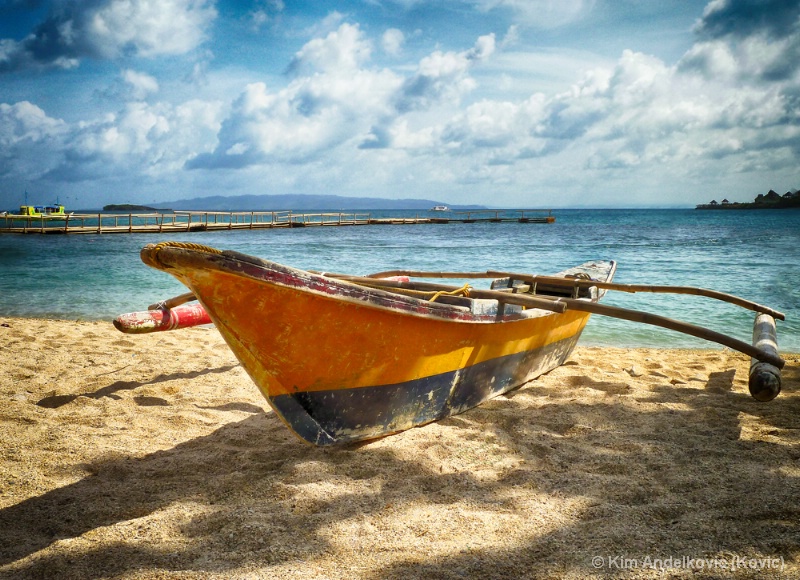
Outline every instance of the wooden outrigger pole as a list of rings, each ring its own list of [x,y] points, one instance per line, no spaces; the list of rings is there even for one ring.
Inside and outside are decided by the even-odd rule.
[[[176,307],[196,300],[195,294],[189,292],[148,306],[149,311],[164,309],[171,309]]]
[[[440,272],[400,270],[394,270],[369,275],[368,278],[382,278],[394,276],[402,276],[422,278],[437,278],[441,279],[450,278],[475,279],[480,278],[509,278],[532,284],[542,284],[578,288],[597,287],[595,288],[633,293],[667,293],[702,296],[730,303],[755,312],[759,312],[768,314],[779,320],[785,320],[784,314],[766,306],[732,295],[704,288],[684,286],[650,285],[640,285],[599,282],[578,278],[567,278],[495,271],[477,272]]]

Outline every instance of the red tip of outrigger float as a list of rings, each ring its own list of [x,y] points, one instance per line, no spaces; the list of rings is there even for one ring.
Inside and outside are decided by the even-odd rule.
[[[201,303],[192,303],[169,308],[159,308],[146,311],[123,314],[113,320],[113,324],[119,331],[129,334],[141,334],[172,330],[213,323]]]

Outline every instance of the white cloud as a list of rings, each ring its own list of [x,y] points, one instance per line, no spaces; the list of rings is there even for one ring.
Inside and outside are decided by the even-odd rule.
[[[495,36],[491,34],[479,38],[471,49],[457,53],[436,51],[420,61],[415,74],[404,81],[402,89],[396,100],[396,108],[402,112],[429,108],[443,100],[451,104],[457,104],[462,96],[476,87],[475,80],[466,73],[475,63],[488,59],[495,51]]]
[[[150,105],[140,102],[131,103],[117,114],[107,116],[94,122],[76,127],[72,138],[76,154],[88,161],[108,162],[120,168],[138,167],[146,173],[156,172],[162,174],[180,169],[187,160],[197,153],[200,143],[213,143],[214,136],[220,127],[221,104],[190,101],[176,107],[161,103]]]
[[[85,41],[95,47],[100,54],[108,58],[113,58],[125,51],[131,50],[144,57],[185,53],[199,45],[206,37],[206,28],[216,17],[216,11],[208,0],[164,0],[157,2],[145,0],[111,0],[79,15],[79,21],[67,21],[70,26],[80,22],[80,32],[85,33]]]
[[[7,39],[0,41],[0,72],[33,66],[61,68],[74,68],[82,57],[113,59],[125,55],[134,55],[151,58],[163,55],[176,55],[188,53],[206,40],[208,28],[218,15],[211,0],[163,0],[159,2],[148,0],[100,0],[93,2],[56,3],[52,12],[33,32],[20,42]]]
[[[595,0],[463,0],[468,3],[472,4],[485,11],[496,10],[510,10],[520,22],[530,27],[543,28],[555,28],[580,19],[588,15],[594,7]]]
[[[275,20],[285,8],[284,0],[261,0],[255,2],[255,7],[248,13],[248,17],[252,29],[257,31],[267,24]]]
[[[436,52],[420,60],[416,72],[406,79],[389,70],[368,69],[371,45],[358,26],[345,23],[324,37],[311,40],[297,52],[292,62],[293,79],[283,90],[269,91],[265,83],[251,83],[237,99],[218,136],[219,141],[213,154],[199,155],[189,163],[189,167],[240,167],[278,162],[307,163],[315,156],[330,156],[336,154],[335,149],[350,141],[368,148],[394,146],[401,148],[423,147],[433,141],[433,131],[423,128],[416,131],[408,121],[395,120],[397,116],[412,111],[423,112],[435,106],[455,102],[476,85],[467,73],[474,64],[488,59],[494,51],[494,35],[481,36],[472,48],[461,52]]]
[[[338,11],[334,10],[319,22],[315,22],[312,26],[308,27],[304,32],[307,37],[318,38],[323,37],[339,28],[345,20],[345,15]]]
[[[48,117],[42,109],[26,100],[12,105],[0,103],[0,176],[10,175],[14,177],[24,176],[24,180],[32,180],[41,176],[62,158],[65,147],[64,142],[69,130],[68,125],[61,120]]]
[[[368,69],[371,45],[358,26],[345,23],[324,37],[311,40],[297,52],[290,68],[294,78],[285,89],[271,92],[264,83],[251,83],[234,104],[231,114],[223,125],[215,152],[210,155],[201,155],[190,162],[189,167],[239,167],[284,161],[307,162],[315,155],[335,155],[334,149],[352,141],[368,148],[392,146],[403,148],[424,147],[434,141],[434,131],[425,128],[415,129],[410,122],[396,117],[410,111],[423,112],[433,107],[456,102],[476,85],[467,73],[471,67],[491,57],[495,47],[494,35],[481,36],[472,48],[461,52],[435,52],[420,61],[414,74],[404,79],[393,71]]]
[[[718,72],[736,75],[740,81],[769,83],[792,80],[796,76],[800,57],[800,34],[798,28],[800,21],[800,0],[763,0],[756,2],[745,0],[715,0],[707,5],[702,17],[694,27],[700,41],[687,54],[680,65],[686,69],[693,69],[709,77]]]
[[[369,58],[371,45],[357,26],[344,23],[324,38],[311,40],[295,55],[292,66],[293,80],[284,88],[272,93],[263,82],[250,83],[234,103],[230,115],[223,124],[218,137],[219,141],[213,154],[200,155],[189,163],[189,167],[240,167],[281,161],[294,163],[307,162],[315,155],[328,155],[332,149],[365,133],[373,121],[391,112],[390,101],[402,81],[389,70],[371,70],[363,67]]]
[[[519,187],[530,171],[546,175],[551,184],[560,182],[559,174],[589,172],[606,180],[618,179],[624,171],[638,170],[671,184],[678,180],[693,182],[721,177],[702,173],[711,162],[732,172],[754,170],[756,159],[763,158],[765,167],[791,172],[791,151],[800,149],[800,114],[794,112],[792,94],[800,93],[797,80],[786,86],[789,96],[774,84],[761,88],[758,83],[742,83],[742,73],[749,66],[728,56],[732,50],[727,44],[715,44],[713,57],[717,61],[706,70],[720,70],[718,75],[699,76],[688,66],[670,66],[655,57],[626,50],[612,68],[600,67],[586,72],[584,79],[567,90],[557,94],[536,93],[526,100],[482,99],[432,124],[417,123],[410,130],[415,108],[400,108],[406,120],[388,120],[374,128],[367,147],[403,148],[407,153],[433,160],[448,156],[447,164],[462,184],[491,183]],[[415,74],[404,81],[405,95],[418,78],[455,78],[464,70],[463,63],[452,54],[426,57]],[[710,46],[699,45],[687,54],[687,63]],[[427,85],[419,94],[437,94]]]
[[[307,73],[314,71],[322,72],[333,71],[351,71],[356,70],[371,57],[371,43],[365,39],[358,26],[345,23],[336,30],[331,32],[324,38],[317,38],[310,41],[299,51],[295,55],[289,67],[289,71],[295,75]]]
[[[506,49],[518,43],[520,38],[519,31],[519,26],[513,23],[508,29],[500,44],[500,48]]]
[[[725,78],[730,81],[772,83],[776,81],[791,80],[797,73],[797,60],[800,56],[800,35],[779,39],[770,38],[762,34],[758,34],[734,41],[718,39],[695,44],[684,56],[678,65],[686,72],[695,72],[703,75],[710,80]]]
[[[153,77],[144,73],[138,72],[130,69],[122,70],[122,78],[131,88],[132,94],[135,99],[143,99],[149,95],[158,92],[159,88],[158,81]]]
[[[515,142],[524,141],[532,126],[536,124],[536,119],[524,114],[521,106],[512,102],[482,101],[469,106],[464,113],[453,118],[448,124],[444,132],[443,139],[449,142],[458,142],[462,151],[465,145],[472,147],[487,147],[496,148],[505,146]]]
[[[709,79],[715,79],[733,81],[739,73],[739,69],[736,59],[727,43],[720,41],[697,43],[686,53],[679,64],[681,68],[688,70],[694,70],[704,75]]]
[[[405,36],[401,30],[394,28],[390,28],[384,32],[381,41],[381,47],[386,53],[392,56],[397,56],[401,53],[405,40]]]
[[[130,176],[160,175],[168,176],[181,169],[188,159],[197,154],[203,143],[212,144],[219,129],[222,107],[220,103],[190,101],[176,107],[164,104],[148,105],[142,102],[133,102],[116,114],[104,115],[97,119],[71,125],[49,117],[39,108],[27,102],[12,105],[0,104],[0,176],[7,172],[25,176],[26,181],[41,178],[64,182],[119,177],[131,181]]]
[[[26,100],[12,105],[0,103],[0,144],[4,148],[10,148],[22,142],[39,142],[62,134],[66,126],[63,121],[48,117],[42,109]]]
[[[318,74],[293,81],[286,89],[273,93],[262,82],[249,85],[234,104],[231,114],[225,121],[219,134],[219,143],[213,155],[202,156],[191,163],[191,167],[219,166],[226,167],[287,161],[292,163],[307,161],[314,155],[327,155],[334,147],[365,132],[371,120],[387,112],[386,102],[398,84],[397,79],[389,72],[357,71],[349,75],[331,74]]]

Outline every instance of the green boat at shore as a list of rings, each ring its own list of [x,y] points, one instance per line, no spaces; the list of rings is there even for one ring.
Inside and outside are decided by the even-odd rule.
[[[52,205],[42,206],[23,205],[21,206],[18,214],[6,214],[10,217],[21,217],[28,218],[32,217],[45,219],[49,218],[54,219],[62,219],[67,217],[72,214],[67,214],[63,205],[57,203]]]

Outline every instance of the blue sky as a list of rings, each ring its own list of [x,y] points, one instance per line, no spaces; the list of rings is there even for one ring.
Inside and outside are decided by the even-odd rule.
[[[228,1],[200,0],[0,0],[0,210],[23,204],[25,190],[31,203],[62,202],[72,208],[96,207],[109,203],[148,203],[215,195],[308,193],[435,200],[506,207],[687,207],[714,198],[747,201],[772,188],[781,193],[800,188],[800,0],[675,0],[354,0],[343,2],[275,0]]]

